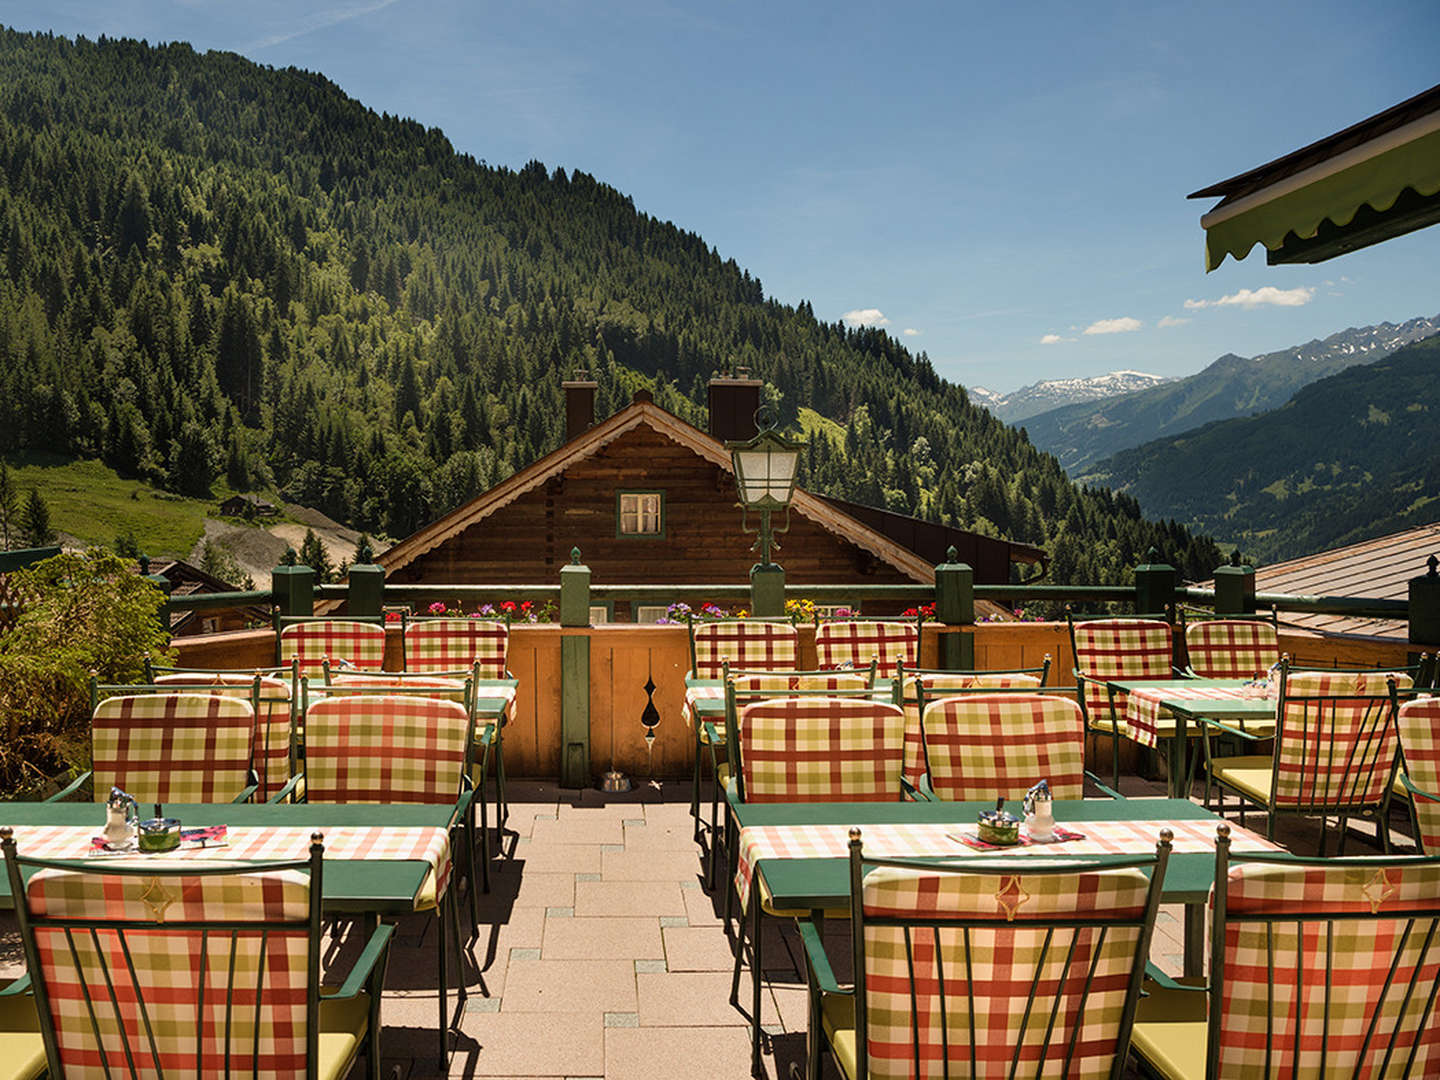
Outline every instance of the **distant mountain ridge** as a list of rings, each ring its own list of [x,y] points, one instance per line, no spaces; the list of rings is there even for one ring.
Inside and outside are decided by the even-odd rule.
[[[1358,364],[1372,363],[1413,342],[1440,332],[1439,315],[1340,331],[1328,337],[1249,359],[1226,353],[1196,375],[1096,403],[1068,405],[1027,418],[1025,426],[1031,442],[1040,449],[1054,454],[1072,477],[1088,471],[1088,466],[1123,450],[1219,421],[1254,414],[1282,406],[1299,388]]]
[[[997,394],[982,387],[967,388],[972,401],[985,407],[1000,420],[1012,424],[1031,416],[1067,405],[1093,401],[1139,391],[1173,380],[1173,377],[1161,376],[1130,370],[1122,370],[1092,377],[1045,380],[1023,387],[1008,394]]]

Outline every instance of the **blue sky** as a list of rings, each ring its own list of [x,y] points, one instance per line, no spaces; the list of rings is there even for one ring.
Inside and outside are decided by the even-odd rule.
[[[633,196],[637,208],[699,234],[786,303],[809,299],[821,319],[879,322],[953,380],[1006,392],[1030,381],[1128,368],[1181,376],[1228,352],[1255,355],[1354,326],[1440,313],[1434,282],[1440,227],[1313,267],[1267,267],[1260,251],[1205,275],[1198,218],[1210,204],[1183,198],[1189,192],[1272,159],[1434,85],[1440,8],[1433,0],[1172,4],[785,3],[385,0],[4,0],[0,21],[20,29],[186,41],[201,49],[233,50],[262,63],[319,70],[368,106],[442,128],[455,146],[493,164],[517,167],[532,159],[585,171]]]

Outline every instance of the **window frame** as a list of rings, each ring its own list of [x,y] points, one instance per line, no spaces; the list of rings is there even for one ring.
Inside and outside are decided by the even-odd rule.
[[[617,489],[615,505],[615,534],[617,539],[626,540],[662,540],[667,538],[666,501],[664,489],[644,488],[640,489]],[[623,505],[625,496],[645,496],[650,495],[657,497],[657,532],[626,532],[623,527],[624,519]],[[637,523],[643,516],[637,505]]]

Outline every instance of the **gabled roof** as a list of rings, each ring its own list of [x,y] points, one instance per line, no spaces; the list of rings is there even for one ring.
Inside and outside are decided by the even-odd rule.
[[[389,548],[376,560],[388,573],[404,566],[494,514],[578,462],[587,459],[629,431],[644,425],[687,449],[726,472],[731,473],[731,457],[724,444],[653,403],[647,391],[639,391],[631,404],[481,495]],[[810,520],[835,535],[863,549],[918,583],[934,582],[933,564],[819,497],[797,488],[791,504],[792,512]]]

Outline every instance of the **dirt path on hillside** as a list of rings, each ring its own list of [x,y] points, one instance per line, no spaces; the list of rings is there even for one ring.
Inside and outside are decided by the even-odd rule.
[[[198,565],[206,540],[228,548],[244,572],[250,575],[260,589],[268,587],[271,572],[280,562],[288,546],[299,552],[307,529],[313,529],[326,551],[332,566],[352,559],[360,533],[336,522],[316,510],[288,503],[284,510],[293,520],[270,524],[242,525],[230,520],[205,518],[203,536],[192,551],[188,561]]]

